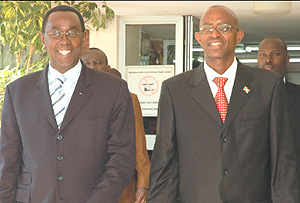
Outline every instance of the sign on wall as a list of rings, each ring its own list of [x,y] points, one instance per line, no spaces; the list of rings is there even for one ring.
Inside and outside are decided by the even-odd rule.
[[[152,65],[154,66],[148,65],[150,66],[126,66],[126,80],[128,84],[130,92],[134,93],[137,95],[141,105],[142,113],[144,117],[150,116],[157,117],[158,102],[160,94],[161,85],[164,80],[173,76],[174,76],[174,65]]]

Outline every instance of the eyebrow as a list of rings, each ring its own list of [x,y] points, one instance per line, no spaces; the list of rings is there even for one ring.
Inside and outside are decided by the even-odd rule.
[[[221,25],[227,24],[230,25],[232,25],[226,22],[218,22],[220,23],[216,26]],[[212,26],[213,23],[205,23],[200,26],[204,25],[208,25]]]
[[[271,53],[278,52],[283,53],[285,52],[277,49],[275,50],[268,51],[271,52]],[[263,49],[262,50],[258,50],[259,54],[261,52],[266,53],[267,51],[268,50]]]
[[[61,27],[59,26],[52,26],[51,30],[52,29],[61,29]],[[70,30],[77,29],[78,30],[77,26],[73,26],[69,27]]]
[[[105,61],[98,59],[96,59],[95,62],[99,62],[103,63]]]
[[[280,51],[281,53],[281,50],[279,49],[270,50],[273,52],[276,51]],[[260,51],[266,51],[268,49],[259,49],[261,50],[257,50]]]

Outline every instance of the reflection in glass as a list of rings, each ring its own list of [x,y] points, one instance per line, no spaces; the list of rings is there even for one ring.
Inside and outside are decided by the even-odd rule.
[[[126,25],[126,65],[170,65],[175,64],[175,24],[171,25]]]
[[[157,117],[143,117],[143,121],[145,132],[145,134],[150,135],[156,135],[156,129],[157,121]]]

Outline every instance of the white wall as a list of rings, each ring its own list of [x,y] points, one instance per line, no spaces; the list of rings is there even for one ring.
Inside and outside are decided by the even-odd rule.
[[[117,67],[118,61],[118,18],[116,15],[115,18],[107,24],[107,28],[105,29],[100,29],[99,31],[91,30],[90,31],[90,47],[95,47],[99,48],[105,52],[108,58],[109,65],[113,68],[115,68],[120,69]],[[90,27],[92,27],[91,24]]]

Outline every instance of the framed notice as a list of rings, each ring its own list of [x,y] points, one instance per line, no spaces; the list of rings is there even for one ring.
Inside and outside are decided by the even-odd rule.
[[[154,66],[148,65],[150,66],[126,66],[126,81],[128,82],[129,90],[133,93],[137,95],[141,106],[143,117],[156,117],[157,115],[158,103],[161,89],[161,85],[164,80],[174,76],[174,65],[152,65]]]

